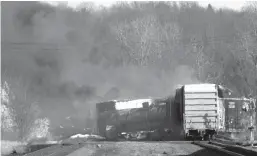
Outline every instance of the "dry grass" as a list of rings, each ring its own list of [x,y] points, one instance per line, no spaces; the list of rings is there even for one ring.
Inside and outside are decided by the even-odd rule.
[[[56,141],[45,141],[39,140],[31,142],[27,144],[28,143],[23,143],[15,141],[8,141],[2,140],[1,143],[1,155],[9,155],[13,153],[14,151],[18,154],[23,154],[39,150],[43,148],[45,148],[54,145],[58,144],[58,142]]]
[[[9,141],[1,140],[1,155],[8,155],[14,152],[15,151],[20,154],[28,152],[27,151],[27,145],[24,143],[19,142],[15,141]]]

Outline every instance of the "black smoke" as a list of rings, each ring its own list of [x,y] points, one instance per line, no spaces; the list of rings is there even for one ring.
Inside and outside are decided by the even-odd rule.
[[[110,40],[109,38],[103,39],[99,39],[100,32],[93,30],[100,25],[93,25],[99,21],[98,15],[95,16],[89,13],[86,18],[70,9],[65,10],[37,2],[2,2],[1,35],[2,39],[2,74],[4,73],[11,77],[21,77],[24,83],[28,85],[29,92],[38,102],[43,114],[42,115],[50,118],[53,127],[58,127],[61,123],[66,121],[64,117],[73,116],[86,127],[85,119],[94,117],[93,113],[88,110],[94,109],[94,104],[100,101],[116,99],[129,98],[162,97],[173,93],[175,84],[184,83],[197,82],[192,77],[192,69],[186,66],[180,66],[174,71],[168,71],[166,72],[153,69],[144,68],[140,68],[133,66],[116,66],[110,65],[107,60],[116,57],[112,50],[116,49],[100,48],[97,45],[100,40]],[[113,60],[117,62],[112,64],[118,64],[119,61]],[[103,30],[108,29],[108,26]]]

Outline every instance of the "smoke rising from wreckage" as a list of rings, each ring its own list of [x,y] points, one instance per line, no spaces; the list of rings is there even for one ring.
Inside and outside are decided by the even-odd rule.
[[[166,135],[170,137],[180,139],[185,137],[185,131],[181,107],[176,100],[176,84],[195,84],[206,82],[225,85],[232,88],[237,98],[240,95],[256,95],[256,33],[256,5],[249,5],[240,12],[236,12],[224,9],[216,10],[210,5],[205,9],[194,3],[176,3],[156,2],[146,3],[136,2],[129,5],[125,3],[115,5],[109,9],[95,10],[87,6],[75,9],[67,8],[63,6],[51,6],[38,2],[1,2],[1,14],[2,32],[1,36],[2,76],[2,84],[6,82],[12,86],[16,83],[15,78],[19,79],[21,84],[20,93],[26,93],[26,100],[21,103],[29,107],[32,101],[37,101],[35,108],[40,112],[35,118],[45,118],[50,119],[48,133],[50,139],[60,136],[66,138],[79,133],[84,134],[96,130],[102,135],[112,139],[123,137],[130,139],[142,140],[148,138],[155,140],[161,140],[160,135]],[[137,99],[143,97],[164,97],[171,94],[168,98],[151,99],[138,108],[112,108],[113,103],[117,103],[121,100],[113,101],[109,100],[126,98]],[[229,115],[224,118],[233,121],[227,128],[233,130],[234,125],[241,122],[245,123],[244,128],[249,125],[248,114],[243,117],[239,117],[241,106],[233,110],[229,110]],[[99,115],[95,104],[106,100],[110,110]],[[16,132],[4,133],[4,139],[12,139],[16,136]],[[209,116],[202,116],[191,120],[208,120]],[[105,119],[101,125],[99,119]],[[239,105],[245,100],[238,100]],[[243,108],[248,111],[248,106]]]
[[[108,100],[119,97],[121,98],[153,95],[160,96],[164,90],[167,93],[171,91],[173,84],[178,83],[175,81],[170,84],[170,79],[175,79],[174,72],[166,73],[161,73],[157,70],[139,68],[132,65],[120,67],[121,66],[107,66],[105,58],[98,64],[91,63],[91,59],[85,62],[80,61],[86,57],[79,47],[84,47],[84,43],[76,43],[75,45],[66,40],[62,35],[68,33],[73,27],[67,26],[58,13],[59,9],[51,8],[49,9],[53,11],[45,11],[43,7],[49,7],[33,2],[22,2],[22,4],[11,2],[3,3],[2,26],[3,31],[2,44],[2,51],[3,62],[2,71],[5,71],[8,76],[13,77],[21,77],[28,86],[28,91],[38,102],[44,116],[50,117],[52,129],[66,122],[63,118],[70,115],[74,115],[78,122],[82,124],[86,118],[92,119],[94,115],[89,113],[88,107],[93,109],[93,106],[96,101]],[[186,81],[191,81],[191,69],[186,66],[179,66],[175,72],[180,78]],[[92,44],[82,51],[94,54],[90,49],[98,49],[98,56],[94,56],[99,61],[98,57],[103,57],[106,55],[99,52],[99,48],[93,48]],[[79,34],[86,38],[87,34],[81,32]],[[38,6],[43,12],[35,11]],[[23,34],[25,30],[31,32]],[[42,12],[47,15],[42,16]],[[54,31],[56,27],[59,31]],[[13,24],[14,21],[19,24]],[[58,133],[57,129],[54,133]]]

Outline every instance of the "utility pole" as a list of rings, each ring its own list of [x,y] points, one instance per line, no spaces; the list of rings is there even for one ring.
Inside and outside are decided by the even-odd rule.
[[[253,115],[251,115],[250,121],[250,125],[249,129],[250,131],[250,137],[251,147],[253,147],[254,137],[254,133],[253,120]]]

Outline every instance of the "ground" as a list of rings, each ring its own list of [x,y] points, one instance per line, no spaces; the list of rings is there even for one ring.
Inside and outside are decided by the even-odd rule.
[[[54,146],[43,149],[26,155],[24,156],[66,156],[64,155],[71,156],[176,156],[218,156],[222,153],[217,153],[192,144],[189,142],[179,143],[181,142],[130,142],[126,141],[122,142],[108,142],[102,141],[104,142],[90,142],[63,146],[59,145]]]
[[[34,144],[26,149],[29,153],[24,156],[86,156],[145,156],[171,156],[175,155],[182,156],[217,156],[222,154],[214,151],[208,150],[204,148],[194,145],[189,141],[167,141],[157,142],[150,141],[152,142],[146,141],[119,141],[115,142],[109,141],[104,141],[101,137],[93,135],[87,135],[77,134],[61,141],[57,144],[52,145],[52,146],[44,144]],[[7,155],[10,156],[18,156],[14,154],[15,155]]]

